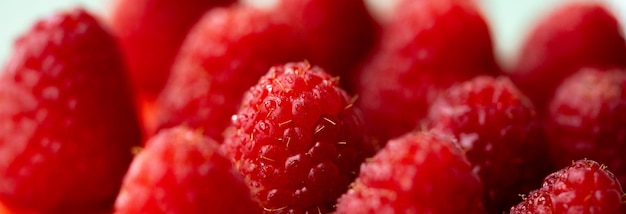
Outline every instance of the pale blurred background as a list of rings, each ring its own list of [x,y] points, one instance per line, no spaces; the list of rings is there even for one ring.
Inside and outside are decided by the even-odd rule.
[[[573,0],[478,0],[480,3],[487,18],[490,23],[496,46],[496,52],[501,60],[505,65],[508,60],[514,57],[515,52],[532,23],[544,13],[558,4]],[[0,64],[4,64],[10,53],[13,41],[17,36],[24,32],[31,26],[33,22],[39,18],[47,16],[57,11],[78,6],[82,6],[99,15],[103,15],[107,7],[110,0],[0,0]],[[626,23],[626,1],[622,0],[603,0],[607,5],[621,19],[622,23]],[[374,8],[378,8],[378,12],[384,12],[395,0],[367,0]],[[259,1],[269,1],[267,0],[245,0],[250,2]]]

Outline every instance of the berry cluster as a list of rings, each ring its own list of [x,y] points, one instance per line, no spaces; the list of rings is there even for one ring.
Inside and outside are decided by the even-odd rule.
[[[84,9],[72,9],[39,21],[15,42],[13,53],[0,72],[0,214],[112,213],[125,214],[152,213],[509,213],[626,213],[626,196],[622,186],[626,181],[626,44],[617,18],[599,2],[570,2],[550,13],[532,29],[511,69],[499,65],[494,54],[489,26],[474,1],[452,0],[401,0],[386,22],[373,18],[364,0],[277,0],[272,6],[260,7],[232,0],[116,0],[105,19],[100,20]]]

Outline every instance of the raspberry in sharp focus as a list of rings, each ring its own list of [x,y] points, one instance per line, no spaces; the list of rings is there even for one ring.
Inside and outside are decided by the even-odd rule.
[[[540,114],[545,113],[545,109],[555,90],[562,80],[584,67],[594,67],[605,68],[615,66],[626,67],[626,43],[622,34],[622,30],[616,17],[598,1],[570,1],[547,16],[533,29],[520,50],[518,58],[510,75],[512,80],[534,103]]]
[[[419,126],[419,122],[426,117],[429,107],[438,94],[456,82],[468,80],[478,75],[498,73],[499,68],[495,61],[490,33],[486,22],[472,1],[442,0],[405,0],[400,2],[395,18],[383,29],[381,43],[375,53],[362,67],[359,74],[357,93],[360,97],[356,104],[363,110],[365,120],[370,132],[383,144],[390,138],[399,136]]]
[[[121,192],[116,201],[116,214],[167,213],[193,214],[208,213],[224,214],[233,213],[263,213],[260,205],[253,199],[249,189],[242,177],[233,166],[231,160],[222,154],[219,149],[219,144],[211,139],[204,137],[200,132],[191,130],[185,127],[177,127],[163,130],[149,140],[148,146],[136,156],[124,180]]]
[[[510,209],[510,214],[549,213],[580,213],[609,214],[620,213],[620,207],[623,210],[626,198],[619,182],[611,172],[605,166],[590,160],[580,160],[567,167],[547,176],[541,188],[531,192],[525,197],[524,201]]]
[[[585,158],[592,159],[607,165],[622,183],[626,181],[626,160],[623,155],[626,150],[626,71],[622,69],[601,70],[597,69],[583,69],[564,80],[556,90],[554,98],[550,101],[549,110],[546,116],[544,125],[550,144],[550,156],[557,168],[568,166],[572,161]]]
[[[469,160],[485,185],[486,206],[490,213],[501,213],[519,202],[519,193],[529,191],[540,184],[542,179],[549,171],[549,165],[546,157],[547,149],[540,124],[534,108],[526,97],[520,93],[508,78],[504,77],[497,78],[482,76],[453,86],[441,95],[434,103],[430,110],[429,117],[430,122],[436,132],[453,136],[465,151]]]
[[[1,74],[0,83],[0,198],[9,207],[23,207],[45,213],[86,213],[111,210],[125,173],[132,159],[131,148],[140,144],[141,132],[127,82],[122,56],[113,37],[84,9],[74,9],[42,20],[16,41],[13,54]]]
[[[383,149],[372,158],[361,166],[361,172],[350,190],[338,200],[337,213],[341,214],[396,213],[485,213],[482,196],[483,192],[483,187],[477,175],[474,173],[462,150],[450,138],[441,136],[430,132],[421,132],[419,133],[409,133],[395,139],[390,140]]]
[[[234,158],[235,164],[246,178],[254,194],[261,202],[266,212],[288,213],[293,212],[331,212],[337,198],[347,190],[348,186],[356,176],[359,166],[364,159],[372,155],[374,148],[364,136],[360,115],[353,105],[354,101],[338,86],[337,79],[330,76],[320,68],[311,66],[307,63],[290,63],[274,67],[254,86],[247,92],[240,110],[233,118],[233,125],[229,130],[223,146],[226,154]]]

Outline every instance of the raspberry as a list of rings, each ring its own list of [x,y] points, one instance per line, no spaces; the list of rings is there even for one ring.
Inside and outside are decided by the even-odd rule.
[[[501,77],[497,78],[482,76],[453,86],[441,95],[434,103],[430,111],[429,118],[436,132],[452,136],[457,140],[466,153],[467,157],[486,187],[485,195],[487,208],[491,213],[502,213],[516,203],[519,198],[517,193],[530,191],[532,186],[539,185],[543,177],[549,171],[545,167],[547,148],[544,144],[541,127],[534,108],[526,97],[520,93],[508,78]]]
[[[146,138],[154,134],[157,124],[157,120],[154,113],[156,98],[163,88],[166,82],[176,55],[188,32],[206,11],[214,7],[236,2],[232,0],[112,0],[107,16],[110,27],[119,42],[128,66],[128,75],[135,94],[135,104],[143,125],[143,133]]]
[[[606,68],[616,66],[622,67],[626,66],[626,46],[618,20],[600,3],[591,1],[568,3],[552,12],[546,17],[541,20],[528,37],[522,47],[517,60],[510,75],[514,83],[519,86],[522,91],[527,94],[540,111],[542,115],[555,90],[562,80],[584,67],[591,67]]]
[[[586,158],[598,161],[607,165],[615,174],[621,182],[626,182],[626,159],[624,159],[624,151],[626,151],[626,106],[626,72],[622,69],[605,70],[591,69],[583,69],[567,79],[557,88],[556,93],[549,106],[549,111],[546,116],[545,129],[550,141],[550,156],[557,167],[565,167],[573,160]]]
[[[123,176],[132,160],[131,148],[140,144],[141,133],[130,95],[121,54],[113,37],[88,13],[81,9],[74,9],[37,22],[31,29],[16,41],[12,56],[0,77],[0,165],[0,200],[10,207],[22,207],[45,213],[87,213],[110,210],[121,185]]]
[[[605,166],[590,160],[580,160],[572,163],[572,165],[553,173],[546,177],[541,188],[533,191],[529,195],[525,197],[524,201],[510,209],[510,214],[551,213],[619,213],[620,206],[623,207],[626,198],[619,182],[611,172]]]
[[[367,162],[361,166],[361,172],[350,190],[338,200],[337,213],[460,213],[485,213],[482,197],[482,185],[479,179],[472,169],[463,152],[450,138],[444,137],[428,132],[410,133],[389,141],[383,149]],[[454,201],[454,205],[449,204]]]
[[[213,7],[235,2],[234,0],[134,0],[130,1],[124,0],[114,0],[109,15],[109,20],[111,28],[118,38],[125,54],[129,69],[129,75],[136,92],[143,96],[155,98],[165,84],[176,55],[188,32],[207,10]]]
[[[332,77],[319,67],[313,67],[306,63],[289,63],[282,66],[275,66],[253,87],[247,92],[240,110],[233,118],[233,125],[226,138],[223,147],[227,154],[234,158],[236,165],[249,183],[254,194],[267,212],[287,213],[316,212],[331,212],[337,198],[347,190],[348,186],[356,176],[358,167],[365,158],[373,154],[373,146],[365,139],[360,115],[353,105],[353,101],[338,85],[337,79]]]
[[[304,38],[308,61],[323,68],[331,74],[342,77],[341,83],[347,89],[351,89],[352,72],[358,62],[362,60],[374,45],[380,30],[378,25],[369,13],[364,0],[344,0],[340,1],[332,0],[280,0],[274,14],[283,18]]]
[[[181,124],[185,124],[192,128],[200,128],[204,130],[204,134],[213,138],[220,142],[223,138],[222,133],[229,124],[231,115],[236,113],[244,93],[248,88],[255,84],[262,75],[274,64],[303,59],[302,55],[293,50],[301,46],[289,25],[276,21],[266,12],[242,5],[236,4],[229,8],[216,9],[207,13],[190,33],[183,45],[176,61],[169,81],[159,99],[157,108],[160,128],[172,127]]]
[[[399,5],[396,17],[390,21],[384,30],[380,46],[360,71],[359,85],[357,91],[360,96],[357,105],[362,108],[370,132],[377,137],[379,141],[384,143],[389,139],[403,134],[418,127],[420,121],[427,115],[429,106],[440,92],[457,82],[467,80],[480,74],[494,74],[498,69],[494,59],[492,43],[488,27],[478,10],[470,1],[442,0],[403,0]]]
[[[195,132],[185,127],[178,127],[164,130],[149,140],[148,146],[136,156],[124,180],[121,192],[116,201],[116,214],[150,213],[262,213],[261,208],[257,202],[253,200],[251,194],[242,177],[234,168],[231,161],[219,151],[218,143],[211,139],[203,137],[200,132]]]

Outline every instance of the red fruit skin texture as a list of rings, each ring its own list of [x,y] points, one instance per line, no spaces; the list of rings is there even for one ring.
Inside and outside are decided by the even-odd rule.
[[[626,44],[618,20],[601,3],[590,1],[569,3],[553,11],[547,16],[540,20],[528,36],[523,44],[510,76],[513,81],[533,102],[543,114],[556,88],[564,79],[584,67],[594,67],[598,68],[621,67],[626,66]]]
[[[545,178],[542,187],[531,192],[526,196],[524,201],[510,209],[510,214],[552,213],[578,213],[601,214],[623,213],[624,201],[626,198],[619,182],[613,174],[608,170],[606,166],[591,160],[581,160],[571,163],[571,165],[551,174]]]
[[[380,213],[486,213],[482,200],[483,188],[478,176],[474,173],[462,150],[449,138],[429,132],[415,132],[390,140],[382,150],[361,166],[361,172],[349,191],[338,200],[337,209],[337,214],[348,213],[355,214]]]
[[[342,78],[341,85],[348,90],[353,90],[352,82],[357,63],[364,59],[374,46],[380,34],[380,27],[369,12],[364,0],[345,0],[341,1],[331,0],[281,0],[276,8],[274,9],[276,16],[281,16],[304,38],[308,61],[323,68],[331,74]]]
[[[27,208],[19,208],[11,207],[4,205],[1,204],[1,201],[0,203],[0,214],[39,214],[39,213],[32,210],[28,210]],[[101,213],[106,213],[106,212],[110,213],[110,209],[109,211],[103,212]]]
[[[13,53],[0,77],[0,142],[0,200],[11,206],[28,208],[46,213],[91,213],[95,211],[111,210],[125,173],[132,159],[131,148],[139,144],[141,137],[137,116],[134,110],[121,54],[114,39],[88,12],[81,9],[74,9],[41,20],[15,42]]]
[[[348,186],[357,175],[359,166],[364,159],[374,154],[374,147],[364,136],[360,113],[353,105],[353,100],[338,86],[337,79],[332,77],[320,68],[303,63],[289,63],[271,68],[246,94],[240,110],[233,118],[233,125],[230,129],[222,147],[226,154],[233,158],[240,172],[244,175],[256,198],[261,201],[266,213],[325,213],[333,210],[337,198],[347,190]]]
[[[192,128],[200,128],[204,130],[204,134],[221,142],[223,138],[222,132],[230,125],[230,117],[237,112],[245,91],[256,83],[273,65],[293,60],[300,60],[304,59],[303,55],[294,50],[301,46],[289,25],[276,21],[266,12],[242,5],[235,5],[224,9],[216,9],[206,14],[191,32],[182,47],[181,52],[174,66],[169,82],[161,95],[157,104],[157,112],[159,120],[159,129],[185,124]]]
[[[624,151],[626,151],[626,73],[624,69],[601,70],[597,69],[583,69],[566,79],[557,89],[556,93],[549,106],[549,111],[546,117],[545,127],[550,143],[550,156],[557,167],[567,166],[571,161],[586,158],[598,161],[608,166],[622,183],[626,183],[626,159],[624,159]]]
[[[11,213],[7,207],[2,204],[2,202],[0,202],[0,214],[11,214]]]
[[[111,8],[108,12],[108,21],[112,30],[118,38],[128,64],[130,78],[136,93],[149,99],[154,99],[165,85],[173,63],[181,45],[189,31],[205,12],[216,6],[223,6],[235,2],[234,0],[116,0],[111,3]]]
[[[225,156],[220,152],[218,143],[212,139],[204,137],[199,131],[193,131],[186,127],[176,127],[163,130],[149,140],[148,146],[141,151],[134,159],[124,181],[121,192],[116,201],[116,214],[163,213],[178,213],[182,214],[205,213],[243,213],[263,213],[258,201],[253,200],[249,189],[243,179],[242,175],[237,172],[230,159]]]
[[[435,132],[454,137],[463,149],[475,172],[479,175],[486,188],[485,194],[486,206],[490,213],[501,213],[508,210],[511,206],[519,202],[519,193],[527,192],[540,185],[543,178],[550,170],[546,156],[547,150],[540,123],[534,108],[530,102],[513,84],[507,77],[500,77],[480,76],[468,81],[454,85],[441,95],[434,103],[429,113],[429,119]]]
[[[396,15],[383,30],[382,41],[377,50],[360,70],[357,93],[360,97],[357,105],[363,110],[369,130],[382,143],[418,127],[421,120],[426,117],[429,107],[438,94],[454,83],[470,79],[475,76],[483,74],[495,74],[498,69],[494,59],[492,43],[488,27],[480,13],[472,2],[448,0],[438,1],[434,0],[416,1],[406,0],[399,3]]]

